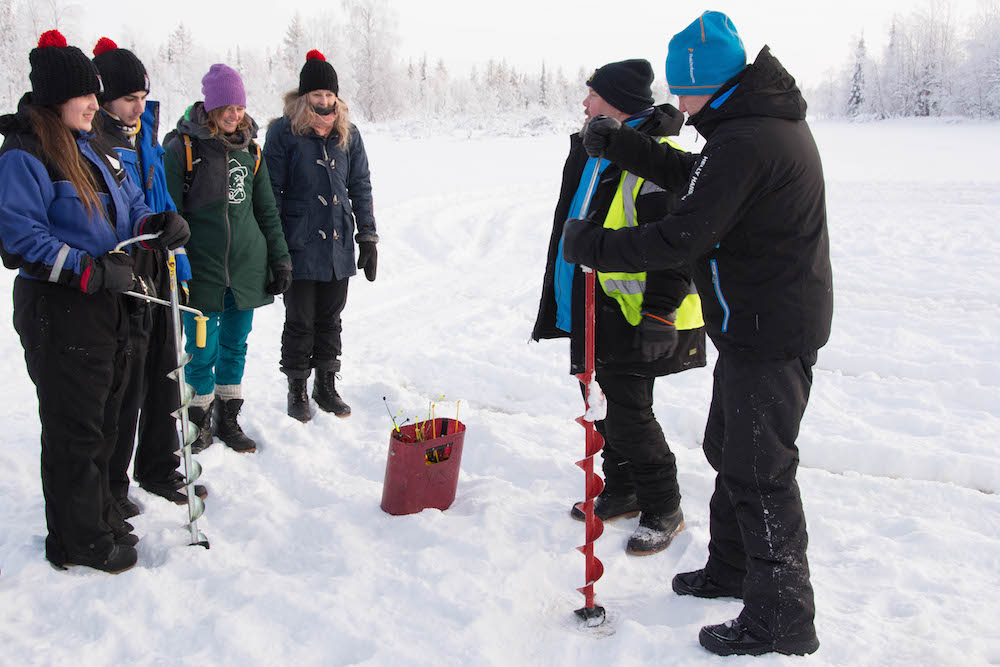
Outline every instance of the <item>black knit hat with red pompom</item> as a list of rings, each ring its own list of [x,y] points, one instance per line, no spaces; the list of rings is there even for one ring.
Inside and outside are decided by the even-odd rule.
[[[147,72],[143,64],[130,50],[118,47],[116,43],[107,37],[101,37],[93,49],[94,57],[93,62],[100,73],[104,86],[102,101],[111,101],[130,94],[141,91],[149,92],[150,88]]]
[[[29,59],[31,70],[29,76],[32,86],[32,103],[39,105],[53,105],[60,104],[72,98],[90,94],[100,94],[102,89],[101,79],[97,69],[87,56],[77,47],[67,45],[65,37],[58,30],[50,30],[41,35],[37,48],[30,50]]]
[[[331,90],[335,95],[339,95],[339,86],[337,74],[332,65],[326,61],[325,57],[320,51],[313,49],[306,54],[306,62],[301,69],[298,93],[301,96],[315,90]]]

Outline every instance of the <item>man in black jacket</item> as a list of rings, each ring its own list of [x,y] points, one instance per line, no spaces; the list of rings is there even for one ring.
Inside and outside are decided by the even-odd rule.
[[[814,627],[815,610],[806,554],[807,532],[796,476],[798,453],[795,442],[809,394],[817,351],[829,338],[832,315],[832,284],[822,168],[817,148],[805,120],[806,105],[792,78],[765,46],[754,63],[746,67],[743,46],[730,19],[719,12],[706,12],[671,40],[667,61],[667,84],[706,143],[700,156],[679,152],[654,142],[609,118],[593,120],[583,141],[588,154],[602,153],[626,170],[645,176],[665,189],[682,189],[676,210],[656,223],[612,232],[581,221],[567,222],[563,247],[568,260],[605,270],[637,271],[693,264],[696,285],[703,296],[706,327],[719,352],[704,444],[707,459],[718,473],[711,503],[709,558],[704,569],[675,576],[672,587],[680,595],[743,597],[744,609],[734,621],[702,628],[698,640],[709,650],[718,654],[813,653],[819,646]]]
[[[638,274],[599,274],[600,285],[596,290],[596,354],[597,380],[607,399],[607,416],[595,424],[605,441],[602,453],[606,487],[595,500],[595,514],[603,520],[640,515],[639,526],[627,542],[627,553],[644,556],[664,550],[684,525],[675,459],[653,412],[653,385],[656,377],[706,365],[704,328],[697,294],[693,294],[690,271],[683,267]],[[587,160],[580,134],[573,134],[554,218],[542,295],[532,339],[571,337],[571,374],[584,373],[584,332],[585,278],[579,266],[564,261],[560,245],[565,220],[589,213],[580,209],[594,169],[601,169],[599,181],[589,207],[590,216],[610,227],[639,225],[660,219],[671,209],[676,196],[605,161]],[[652,69],[646,60],[629,60],[601,66],[588,81],[588,97],[583,101],[588,120],[603,113],[614,117],[659,142],[678,132],[684,118],[671,106],[654,107],[651,93]],[[579,503],[570,512],[575,519],[585,519]]]

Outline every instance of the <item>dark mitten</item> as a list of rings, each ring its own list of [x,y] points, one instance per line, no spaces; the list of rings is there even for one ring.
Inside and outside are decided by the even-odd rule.
[[[372,241],[361,241],[359,244],[359,258],[357,263],[357,267],[364,270],[367,280],[371,282],[375,281],[377,264],[377,253],[376,242]]]
[[[565,224],[563,234],[563,251],[564,259],[570,263],[591,266],[596,254],[596,247],[606,230],[602,226],[589,219],[569,219]]]
[[[140,234],[149,234],[160,233],[159,237],[143,243],[150,247],[174,249],[183,245],[190,239],[190,230],[187,221],[180,215],[174,211],[166,211],[153,214],[144,219],[140,227]]]
[[[644,311],[638,327],[639,341],[643,361],[655,361],[671,355],[676,348],[678,341],[678,335],[675,325],[676,311],[663,316],[652,314]]]
[[[286,263],[280,263],[271,267],[273,278],[271,282],[266,286],[266,291],[271,295],[276,295],[281,294],[288,290],[292,283],[292,268],[290,264]]]
[[[132,289],[135,283],[135,278],[133,274],[133,258],[125,252],[119,251],[112,251],[95,258],[86,257],[83,263],[80,285],[81,290],[89,294],[93,294],[102,289],[112,292],[124,292]]]
[[[619,131],[622,126],[621,122],[616,119],[599,114],[587,123],[583,139],[583,145],[585,150],[590,157],[597,157],[604,154],[610,144],[613,135]]]

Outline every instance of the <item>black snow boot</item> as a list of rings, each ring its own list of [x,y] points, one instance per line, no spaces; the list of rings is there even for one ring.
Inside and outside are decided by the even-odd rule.
[[[191,445],[191,451],[195,454],[199,453],[210,446],[214,441],[212,431],[212,422],[213,404],[209,404],[207,408],[196,407],[192,406],[188,407],[188,415],[189,421],[199,429],[199,437]]]
[[[774,640],[758,636],[738,618],[718,625],[703,626],[699,633],[699,641],[705,649],[720,656],[737,655],[760,655],[773,652],[789,655],[804,655],[814,653],[819,647],[819,641],[813,629],[808,631]]]
[[[138,543],[139,538],[133,534],[134,526],[122,517],[121,510],[115,502],[105,518],[112,531],[114,543],[123,546],[134,546]]]
[[[122,518],[126,520],[141,514],[141,510],[139,506],[126,495],[125,497],[114,499],[116,509]]]
[[[325,412],[332,412],[335,416],[343,418],[351,415],[351,408],[341,398],[336,390],[335,384],[336,374],[332,371],[318,371],[312,395],[318,406]]]
[[[256,451],[256,443],[245,434],[237,422],[237,417],[244,403],[243,399],[234,399],[224,400],[217,397],[215,401],[215,434],[230,448],[241,453],[252,453]]]
[[[312,416],[309,403],[309,399],[307,387],[307,380],[304,378],[288,378],[287,415],[303,423],[310,421]]]
[[[640,510],[635,492],[623,493],[608,493],[606,488],[594,501],[594,514],[604,522],[618,518],[631,518],[637,516]],[[575,504],[571,511],[571,516],[580,521],[585,521],[585,515],[583,509],[583,501]]]
[[[92,554],[82,555],[78,557],[71,557],[61,565],[54,565],[59,569],[64,569],[75,566],[86,566],[112,574],[123,572],[133,567],[137,562],[137,552],[134,546],[115,543],[107,557],[97,557]]]
[[[638,527],[629,539],[626,548],[627,553],[634,555],[651,555],[666,549],[677,534],[683,530],[684,526],[683,511],[679,507],[672,512],[642,512]]]
[[[187,503],[186,485],[184,481],[184,477],[179,471],[173,471],[164,480],[139,480],[139,486],[148,492],[161,497],[175,504],[182,505]],[[197,483],[194,488],[196,496],[202,499],[206,498],[208,494],[206,487]]]
[[[726,585],[716,581],[708,575],[704,569],[676,574],[672,581],[672,589],[679,595],[690,595],[703,598],[711,598],[730,597],[742,599],[742,587],[738,585]]]

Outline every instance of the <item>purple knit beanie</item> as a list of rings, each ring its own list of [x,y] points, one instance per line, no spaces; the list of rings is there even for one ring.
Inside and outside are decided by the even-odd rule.
[[[212,64],[209,71],[202,79],[202,92],[204,96],[204,111],[210,111],[217,108],[231,105],[240,106],[246,106],[246,94],[240,75],[233,69],[224,64]]]

